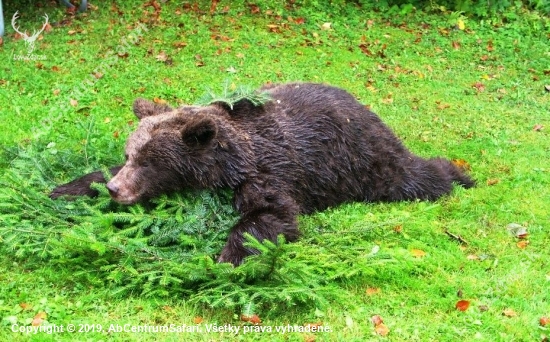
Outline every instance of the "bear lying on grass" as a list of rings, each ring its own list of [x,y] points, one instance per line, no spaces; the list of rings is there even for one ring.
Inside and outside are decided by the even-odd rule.
[[[110,169],[114,176],[106,185],[114,201],[125,204],[133,204],[164,194],[190,188],[210,189],[229,188],[234,191],[234,206],[242,216],[233,228],[218,261],[239,265],[246,256],[256,252],[243,245],[244,233],[249,233],[260,241],[264,239],[275,241],[278,234],[283,234],[289,242],[298,238],[297,216],[352,201],[375,201],[434,200],[452,191],[453,181],[467,189],[475,184],[472,180],[448,160],[440,158],[424,159],[412,154],[380,119],[343,90],[319,84],[294,83],[282,85],[268,85],[261,89],[270,99],[261,105],[244,98],[231,106],[220,101],[206,106],[186,106],[175,109],[139,99],[134,102],[134,112],[140,120],[137,130],[129,137],[126,147],[126,164]],[[50,195],[53,199],[65,195],[97,195],[89,187],[92,182],[106,182],[101,172],[95,172],[56,188]]]

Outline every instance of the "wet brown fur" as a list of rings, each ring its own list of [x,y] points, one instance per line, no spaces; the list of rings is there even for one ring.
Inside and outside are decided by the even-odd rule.
[[[343,90],[325,85],[300,83],[262,87],[271,97],[270,101],[258,107],[245,100],[239,102],[232,108],[219,102],[205,107],[183,107],[174,109],[139,99],[134,103],[134,111],[140,119],[139,127],[128,140],[126,148],[127,161],[124,166],[110,169],[114,177],[107,185],[114,200],[128,204],[146,200],[163,194],[190,188],[212,189],[229,188],[234,189],[234,205],[241,215],[240,220],[233,228],[218,261],[240,264],[244,257],[255,252],[243,246],[243,233],[249,233],[260,240],[267,239],[275,241],[278,234],[283,234],[290,242],[299,236],[296,219],[299,213],[308,213],[352,201],[368,201],[434,200],[451,192],[453,182],[467,188],[472,187],[475,183],[448,160],[440,158],[424,159],[412,154],[380,119]],[[96,195],[89,187],[91,182],[105,182],[101,173],[96,172],[54,189],[51,198],[67,195]]]

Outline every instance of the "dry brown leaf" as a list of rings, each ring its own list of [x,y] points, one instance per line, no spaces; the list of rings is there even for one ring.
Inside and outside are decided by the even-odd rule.
[[[199,324],[203,322],[203,318],[199,316],[195,316],[193,320],[194,324]]]
[[[477,89],[478,92],[484,92],[485,88],[485,87],[481,82],[477,82],[473,84],[472,87]]]
[[[503,310],[502,314],[507,317],[516,317],[517,315],[517,313],[513,310],[509,308],[508,308],[504,310]]]
[[[545,85],[544,87],[547,92],[550,92],[550,85]]]
[[[456,304],[455,306],[457,310],[461,311],[465,311],[469,308],[470,304],[470,301],[466,300],[459,300]]]
[[[489,186],[495,185],[499,183],[499,179],[488,179],[486,183],[487,183],[488,187]]]
[[[252,323],[252,324],[257,325],[261,323],[261,318],[260,320],[259,316],[254,314],[255,315],[246,316],[248,315],[241,315],[240,317],[241,321]]]
[[[478,260],[479,258],[477,255],[471,254],[467,256],[467,259],[470,260]]]
[[[194,56],[196,61],[198,61],[194,64],[198,67],[201,67],[205,65],[203,61],[203,59],[201,55],[199,54],[197,54]]]
[[[24,310],[28,310],[32,309],[32,305],[27,303],[20,303],[19,306]]]
[[[163,105],[164,104],[168,103],[167,102],[166,100],[156,97],[153,100],[154,103]]]
[[[452,164],[459,168],[459,169],[469,171],[471,168],[470,164],[465,160],[463,159],[454,159],[450,162],[452,162]]]
[[[71,106],[76,107],[78,105],[78,101],[74,99],[70,99],[70,104]]]
[[[281,32],[280,30],[280,26],[275,24],[269,24],[267,25],[269,32],[275,33],[279,33]]]
[[[315,335],[305,335],[304,338],[304,342],[315,342],[316,340],[316,339]]]
[[[368,56],[372,56],[374,54],[370,51],[369,46],[371,44],[365,43],[361,43],[359,46],[359,47],[364,54]]]
[[[249,4],[249,9],[250,7],[251,14],[259,14],[261,11],[259,7],[260,6],[258,6],[254,4]]]
[[[183,42],[176,42],[172,44],[174,47],[178,48],[182,48],[187,46],[187,43]]]
[[[540,124],[536,124],[533,128],[533,131],[541,131],[544,127],[544,126]]]
[[[32,326],[37,326],[41,325],[46,318],[47,318],[47,314],[44,312],[38,312],[33,318],[32,322],[31,323]]]
[[[520,241],[516,244],[518,248],[523,249],[524,249],[529,245],[529,241],[527,240],[523,240],[521,241]]]
[[[54,89],[53,92],[54,95],[56,96],[60,94],[61,90],[59,89]]]
[[[425,256],[426,254],[427,253],[422,250],[417,249],[413,249],[410,251],[413,256],[417,258],[421,258]]]
[[[452,47],[456,50],[460,49],[461,44],[459,43],[461,42],[455,41],[452,42]]]
[[[371,321],[375,327],[375,332],[379,335],[383,336],[387,336],[389,332],[389,328],[383,323],[383,318],[379,315],[375,315],[371,317]]]
[[[253,315],[250,319],[249,322],[253,324],[257,325],[261,323],[261,319],[257,315]]]
[[[375,315],[371,317],[371,322],[376,326],[377,326],[381,324],[383,324],[383,320],[380,315]]]
[[[539,324],[544,327],[545,326],[547,326],[550,322],[550,318],[546,317],[541,317],[539,321]]]
[[[374,288],[370,287],[365,290],[367,291],[365,291],[368,296],[372,296],[380,293],[380,289],[378,288]]]
[[[156,57],[157,61],[161,61],[164,62],[168,59],[168,57],[165,51],[161,51]]]
[[[378,324],[380,325],[375,326],[375,330],[378,335],[383,336],[387,336],[389,333],[389,329],[384,323]]]
[[[35,317],[35,318],[32,319],[31,324],[33,326],[40,326],[42,324],[43,320],[43,319]]]
[[[217,6],[219,2],[219,0],[211,0],[210,14],[214,14],[216,11]]]

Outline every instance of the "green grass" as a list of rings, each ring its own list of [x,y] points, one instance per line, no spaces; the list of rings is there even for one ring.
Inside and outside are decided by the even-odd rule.
[[[55,24],[36,44],[35,54],[47,56],[43,61],[15,61],[12,56],[25,53],[24,41],[15,39],[10,27],[0,49],[0,108],[2,185],[9,181],[7,175],[16,169],[30,190],[44,196],[56,185],[90,171],[122,162],[124,141],[137,124],[130,107],[136,97],[162,99],[174,105],[197,102],[207,89],[222,90],[225,84],[259,86],[267,82],[308,81],[329,83],[347,89],[381,116],[413,152],[426,157],[439,155],[467,161],[479,185],[471,190],[456,189],[453,194],[434,203],[348,204],[299,219],[304,239],[285,248],[320,278],[334,269],[322,269],[328,255],[338,255],[349,272],[370,261],[369,255],[382,255],[385,262],[373,262],[370,272],[328,281],[318,290],[329,288],[326,305],[265,303],[255,308],[264,328],[321,322],[331,333],[243,333],[245,324],[238,317],[245,309],[231,304],[214,307],[190,302],[192,295],[142,296],[139,291],[113,296],[118,284],[108,281],[92,261],[75,269],[72,262],[17,256],[18,251],[5,249],[0,259],[0,339],[15,341],[95,341],[218,340],[343,341],[387,340],[398,341],[537,341],[550,332],[539,324],[539,318],[550,315],[549,213],[550,193],[550,94],[544,87],[550,84],[550,32],[547,22],[532,13],[521,13],[517,20],[505,24],[496,19],[482,22],[465,18],[466,30],[455,29],[458,13],[414,13],[400,17],[346,5],[280,5],[276,2],[258,2],[260,14],[251,6],[227,2],[220,3],[214,16],[209,13],[210,1],[199,5],[200,12],[174,2],[162,3],[160,18],[153,15],[153,8],[120,1],[115,5],[103,4],[61,25]],[[240,326],[241,333],[98,333],[99,324],[105,330],[111,325],[193,325],[198,316],[204,331],[207,324]],[[46,312],[48,322],[61,326],[87,324],[97,329],[88,333],[24,334],[10,331],[12,321],[27,327],[39,312]],[[66,17],[61,8],[49,3],[40,8],[30,5],[5,7],[5,18],[20,10],[20,28],[31,30],[39,25],[44,11],[54,24]],[[243,289],[285,292],[287,284],[275,280],[265,282],[243,281]],[[527,227],[529,244],[524,249],[506,227],[512,222]],[[370,318],[379,314],[390,331],[387,337],[377,335]],[[70,212],[95,201],[55,204]],[[17,225],[3,212],[0,221],[3,232]],[[454,309],[460,298],[472,303],[465,312]],[[50,208],[45,203],[36,207],[34,218]],[[464,238],[466,245],[449,236],[446,231]],[[297,264],[290,261],[287,268],[297,272]],[[203,298],[215,295],[201,288]],[[415,250],[426,252],[423,257],[414,257]],[[147,30],[134,31],[141,21]],[[33,157],[21,165],[21,155]],[[513,310],[515,315],[503,315],[504,310]],[[546,126],[539,131],[533,130],[536,124]],[[367,289],[379,290],[367,295]]]

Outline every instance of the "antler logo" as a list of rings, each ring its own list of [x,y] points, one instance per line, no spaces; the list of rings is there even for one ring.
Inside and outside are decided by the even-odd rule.
[[[27,47],[29,56],[30,55],[31,55],[35,48],[35,43],[40,34],[44,31],[48,24],[49,19],[47,13],[44,17],[45,19],[45,23],[39,31],[34,30],[32,35],[31,36],[27,35],[26,31],[24,32],[19,31],[18,27],[16,25],[16,21],[19,17],[18,15],[18,11],[16,11],[12,18],[12,26],[16,32],[20,34],[23,38]]]

